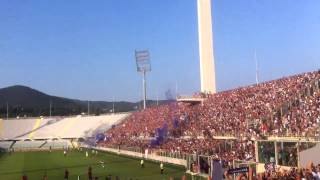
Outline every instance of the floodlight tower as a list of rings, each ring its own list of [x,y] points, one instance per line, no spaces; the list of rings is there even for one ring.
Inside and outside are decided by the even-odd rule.
[[[212,21],[211,8],[211,0],[197,0],[198,18],[198,28],[199,44],[200,66],[201,89],[201,92],[205,92],[216,93],[216,84],[214,56],[213,43]]]
[[[140,51],[135,51],[136,64],[137,68],[137,72],[141,72],[143,75],[143,108],[146,109],[147,90],[146,83],[146,73],[151,71],[150,56],[150,54],[148,50],[144,50]]]

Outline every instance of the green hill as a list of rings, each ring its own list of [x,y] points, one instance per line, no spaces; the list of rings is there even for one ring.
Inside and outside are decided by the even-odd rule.
[[[87,113],[88,109],[88,101],[78,100],[61,97],[54,96],[50,95],[44,93],[26,86],[17,85],[0,89],[0,117],[2,118],[6,117],[7,111],[7,102],[9,109],[9,117],[18,117],[43,116],[48,116],[50,111],[50,101],[53,108],[51,108],[53,116],[72,115],[77,115],[83,113]],[[113,102],[99,101],[90,101],[90,114],[98,115],[102,113],[107,113],[112,112],[113,106]],[[120,101],[120,102],[114,102],[115,112],[124,112],[138,110],[141,106],[142,102],[132,102]],[[153,105],[157,102],[153,101],[148,101],[148,106]],[[160,104],[166,103],[169,101],[160,101]]]

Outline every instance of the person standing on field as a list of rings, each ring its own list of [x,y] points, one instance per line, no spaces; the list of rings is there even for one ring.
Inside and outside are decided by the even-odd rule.
[[[68,180],[69,178],[69,171],[66,169],[65,171],[64,180]]]
[[[22,177],[22,180],[28,180],[28,178],[26,174],[25,173]]]
[[[92,170],[91,165],[88,169],[88,178],[89,180],[93,180]]]
[[[43,177],[43,180],[48,180],[47,174],[46,171]]]
[[[162,175],[164,171],[164,166],[162,161],[160,164],[160,171]]]

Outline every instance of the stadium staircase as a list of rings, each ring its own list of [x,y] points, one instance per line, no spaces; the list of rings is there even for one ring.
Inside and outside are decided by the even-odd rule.
[[[78,146],[78,142],[73,139],[70,141],[73,149],[74,149],[78,148],[79,144]]]
[[[28,136],[29,139],[33,139],[34,134],[36,130],[40,127],[42,120],[42,118],[40,118],[36,120],[33,126],[32,130]]]
[[[47,144],[47,141],[46,141],[40,145],[39,148],[41,148]]]
[[[9,148],[12,149],[10,148],[14,148],[13,147],[17,141],[13,141]]]

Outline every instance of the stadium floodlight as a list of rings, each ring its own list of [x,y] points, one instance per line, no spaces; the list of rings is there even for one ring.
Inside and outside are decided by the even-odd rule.
[[[143,50],[141,51],[135,51],[136,64],[137,68],[137,72],[141,72],[143,75],[143,101],[144,109],[146,109],[147,90],[146,85],[146,73],[151,71],[150,56],[150,54],[148,50]]]

